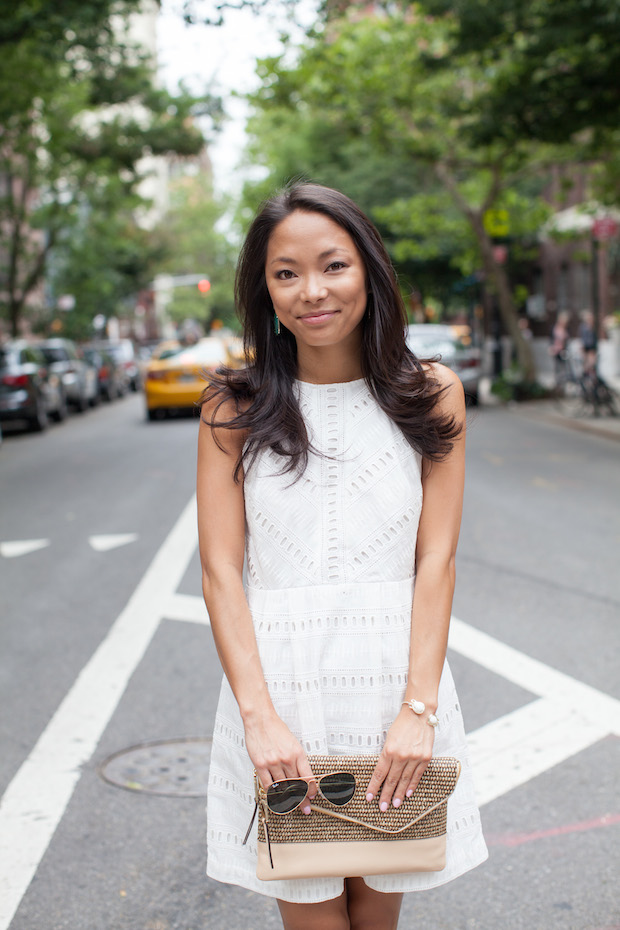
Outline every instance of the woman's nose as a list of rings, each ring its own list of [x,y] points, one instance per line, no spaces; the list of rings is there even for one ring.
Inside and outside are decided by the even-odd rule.
[[[327,294],[327,288],[320,275],[308,275],[303,279],[301,292],[301,296],[304,301],[315,302],[324,298]]]

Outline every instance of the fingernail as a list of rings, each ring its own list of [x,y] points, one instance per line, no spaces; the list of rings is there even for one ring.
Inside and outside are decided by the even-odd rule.
[[[310,805],[309,805],[302,807],[302,812],[306,815],[312,814],[311,813],[311,809]]]
[[[406,792],[406,797],[408,798],[412,797],[413,793],[414,793],[413,789],[409,788]]]
[[[373,800],[374,795],[370,792],[368,792],[366,796],[366,800],[369,802]]]
[[[388,808],[388,802],[384,801],[382,803],[381,801],[380,808],[381,812],[386,812]]]
[[[396,797],[393,801],[393,806],[394,808],[398,808],[399,807],[401,803],[401,799],[397,798]]]

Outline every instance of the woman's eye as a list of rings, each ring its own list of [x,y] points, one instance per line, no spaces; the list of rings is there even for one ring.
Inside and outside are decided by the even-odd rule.
[[[276,278],[283,280],[288,280],[293,277],[294,277],[294,273],[290,270],[286,269],[282,269],[276,273]]]
[[[346,267],[345,263],[340,261],[336,261],[336,262],[331,263],[328,268],[328,270],[337,270],[335,271],[341,270],[341,269]]]

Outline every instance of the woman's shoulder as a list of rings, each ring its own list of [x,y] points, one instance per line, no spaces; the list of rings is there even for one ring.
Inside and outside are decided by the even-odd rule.
[[[462,389],[462,383],[458,375],[446,365],[438,362],[423,362],[423,369],[428,379],[436,385],[441,390],[447,391],[454,388],[457,395]]]
[[[462,383],[458,375],[447,366],[438,362],[424,362],[423,367],[428,379],[434,384],[436,390],[439,395],[436,407],[436,412],[462,418],[465,407],[465,397]]]

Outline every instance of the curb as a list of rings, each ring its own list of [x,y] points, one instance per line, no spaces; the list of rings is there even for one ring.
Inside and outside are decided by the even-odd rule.
[[[620,418],[616,419],[613,426],[602,421],[574,419],[564,416],[551,410],[537,409],[521,404],[514,408],[507,408],[520,415],[534,419],[538,419],[574,430],[609,440],[620,441]]]

